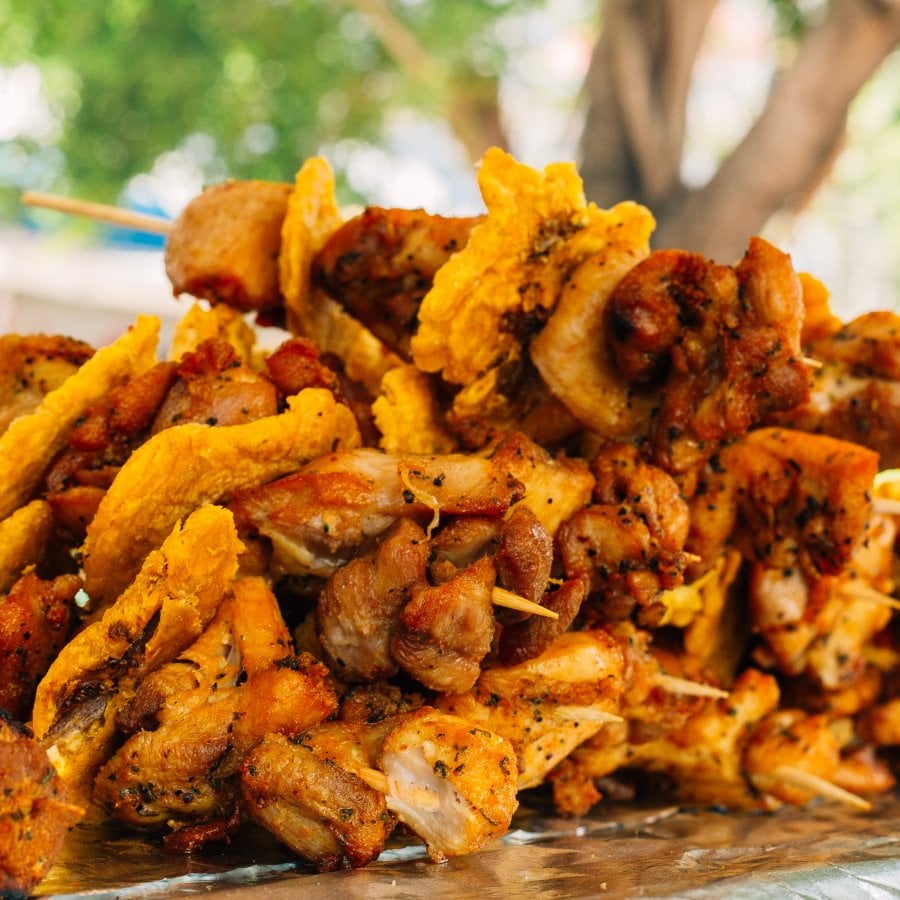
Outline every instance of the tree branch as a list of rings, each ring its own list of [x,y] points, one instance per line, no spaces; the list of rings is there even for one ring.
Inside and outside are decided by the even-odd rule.
[[[594,51],[585,86],[591,98],[582,139],[582,165],[587,195],[605,206],[622,199],[638,199],[657,208],[674,195],[680,186],[680,172],[688,91],[695,60],[716,0],[609,0],[601,6],[602,30]]]
[[[444,98],[444,112],[454,134],[464,147],[471,162],[476,163],[491,145],[507,147],[506,136],[500,118],[495,83],[487,79],[473,77],[449,85]],[[379,41],[405,77],[415,82],[430,86],[450,83],[447,74],[419,43],[416,37],[393,13],[385,0],[347,0],[353,7],[366,18]]]
[[[806,191],[826,173],[843,138],[850,102],[900,40],[900,0],[833,0],[821,22],[804,38],[794,64],[773,84],[766,106],[754,125],[706,186],[690,194],[672,216],[661,221],[654,243],[656,247],[675,246],[696,250],[721,261],[732,261],[742,253],[749,236],[762,230],[769,218],[799,193]]]

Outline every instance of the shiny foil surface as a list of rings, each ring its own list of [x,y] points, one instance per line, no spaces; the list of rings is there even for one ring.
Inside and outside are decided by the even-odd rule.
[[[527,797],[508,834],[482,851],[436,866],[414,840],[396,839],[377,861],[366,868],[320,874],[294,859],[263,832],[247,827],[228,845],[210,846],[190,856],[167,855],[158,842],[102,824],[83,824],[72,831],[62,857],[37,890],[38,895],[122,898],[214,893],[222,900],[278,900],[291,897],[392,898],[542,897],[821,898],[888,898],[900,896],[900,797],[879,800],[874,813],[857,813],[828,803],[799,810],[787,808],[773,814],[720,812],[669,807],[601,806],[587,819],[562,819]]]

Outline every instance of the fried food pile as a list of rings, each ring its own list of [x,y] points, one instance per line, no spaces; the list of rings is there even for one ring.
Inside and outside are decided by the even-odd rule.
[[[732,265],[673,249],[651,250],[652,215],[632,202],[603,211],[585,200],[575,167],[558,163],[538,172],[493,149],[478,170],[487,213],[463,220],[412,210],[370,209],[344,222],[326,162],[309,159],[292,186],[241,182],[208,190],[189,206],[172,231],[165,257],[175,292],[197,296],[160,359],[157,320],[144,315],[115,343],[96,350],[62,336],[6,335],[0,344],[0,707],[0,842],[5,850],[2,890],[26,893],[45,875],[68,827],[82,817],[111,816],[181,853],[232,836],[252,821],[319,870],[368,864],[401,825],[436,861],[476,850],[506,832],[523,790],[548,790],[560,814],[584,815],[603,800],[670,792],[683,802],[768,810],[823,798],[868,810],[870,798],[893,788],[900,733],[898,555],[900,399],[899,317],[877,312],[843,324],[828,311],[826,289],[761,237]],[[277,349],[261,351],[249,315],[288,327]]]

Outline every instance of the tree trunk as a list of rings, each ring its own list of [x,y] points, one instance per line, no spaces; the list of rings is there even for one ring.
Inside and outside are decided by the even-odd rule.
[[[708,22],[717,0],[608,0],[601,6],[602,28],[586,79],[585,89],[590,99],[582,140],[582,172],[588,197],[606,206],[624,199],[636,199],[651,206],[658,215],[680,190],[680,170],[684,137],[686,107],[692,70]]]
[[[792,65],[777,77],[761,116],[705,187],[688,192],[679,180],[687,84],[713,4],[705,2],[678,3],[674,0],[609,0],[604,6],[603,32],[595,50],[587,85],[592,98],[582,144],[587,195],[604,205],[628,197],[646,202],[659,220],[653,246],[690,248],[722,262],[731,262],[742,254],[749,236],[762,230],[772,215],[811,191],[827,173],[843,138],[850,102],[900,40],[900,0],[833,0],[820,22],[805,35]],[[636,17],[644,15],[644,30],[635,27]]]

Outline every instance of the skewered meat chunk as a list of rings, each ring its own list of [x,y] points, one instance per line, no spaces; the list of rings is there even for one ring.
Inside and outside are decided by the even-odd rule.
[[[755,629],[767,643],[756,654],[760,664],[769,657],[783,675],[807,674],[826,690],[834,691],[855,683],[867,664],[862,652],[873,637],[884,629],[891,617],[891,608],[865,595],[865,585],[879,592],[892,587],[892,569],[897,528],[892,520],[877,515],[872,521],[866,540],[856,548],[846,571],[833,576],[817,576],[795,567],[791,569],[753,568],[748,589],[749,609]]]
[[[845,364],[855,375],[876,377],[900,382],[900,315],[885,310],[865,313],[849,322],[833,334],[815,341],[808,348],[817,360]]]
[[[586,595],[585,583],[581,578],[574,578],[557,585],[552,583],[540,600],[540,605],[556,615],[556,619],[532,614],[521,620],[504,625],[498,642],[497,655],[499,662],[505,665],[513,665],[538,656],[551,646],[555,639],[567,631],[578,615]]]
[[[553,541],[530,507],[519,504],[513,508],[504,524],[498,549],[494,557],[499,583],[505,588],[534,602],[539,602],[547,587],[550,578],[553,561]]]
[[[809,354],[822,362],[822,367],[814,372],[810,396],[806,403],[771,417],[771,423],[816,433],[822,433],[863,445],[878,452],[882,469],[900,467],[900,366],[900,316],[886,311],[863,314],[834,333],[812,342],[807,349]]]
[[[584,579],[591,594],[595,595],[602,614],[610,620],[629,616],[636,602],[640,607],[641,624],[658,624],[665,610],[658,600],[662,591],[672,589],[681,583],[688,561],[682,550],[690,528],[687,508],[673,479],[663,471],[640,460],[636,448],[623,444],[610,444],[598,453],[593,466],[597,478],[593,503],[570,518],[560,529],[558,540],[567,577]]]
[[[840,746],[834,733],[828,726],[828,718],[823,715],[808,716],[799,710],[784,709],[773,712],[755,727],[743,755],[743,764],[755,788],[778,802],[801,806],[813,799],[817,794],[784,778],[782,766],[795,767],[829,781],[834,780],[840,761]]]
[[[431,690],[462,692],[470,689],[479,676],[481,662],[490,650],[495,628],[492,597],[496,574],[492,560],[484,557],[434,587],[426,584],[412,586],[410,600],[401,613],[397,632],[391,643],[392,655],[402,668]]]
[[[251,818],[270,831],[296,854],[324,871],[346,866],[363,866],[378,856],[397,821],[388,810],[384,795],[370,787],[354,773],[360,768],[376,765],[384,735],[392,720],[376,725],[345,722],[327,723],[314,727],[292,739],[278,734],[267,735],[247,756],[242,767],[242,791],[245,809]]]
[[[21,335],[8,334],[0,336],[0,433],[5,431],[10,422],[18,416],[32,412],[38,405],[46,394],[60,386],[62,382],[93,354],[93,349],[87,343],[67,337],[52,335]]]
[[[36,884],[45,876],[60,850],[67,831],[85,814],[82,808],[69,802],[63,784],[51,764],[46,752],[25,729],[0,712],[0,807],[0,895],[7,897],[29,896]]]
[[[787,256],[760,238],[753,238],[743,259],[734,268],[717,265],[696,254],[672,250],[656,251],[629,271],[612,292],[606,310],[607,339],[619,371],[630,385],[658,394],[659,407],[649,432],[651,460],[671,473],[684,475],[701,462],[722,443],[741,435],[771,412],[796,406],[808,397],[808,375],[801,357],[800,334],[803,311],[800,284]]]
[[[786,429],[767,429],[755,430],[729,450],[727,466],[735,468],[738,485],[738,519],[733,537],[736,546],[746,557],[771,566],[785,568],[800,564],[826,574],[838,573],[847,565],[855,548],[864,535],[871,512],[870,489],[877,470],[877,455],[859,446],[825,436],[811,435]]]
[[[224,601],[205,634],[179,658],[156,672],[147,697],[139,692],[125,714],[135,720],[137,710],[145,720],[156,701],[154,730],[142,730],[130,737],[97,774],[93,799],[105,805],[116,817],[137,826],[168,824],[178,826],[228,815],[236,799],[238,769],[245,755],[267,732],[295,734],[328,716],[336,707],[336,696],[326,680],[327,669],[308,655],[292,656],[289,636],[274,597],[260,578],[244,578],[234,583],[234,596]]]
[[[517,771],[514,750],[503,738],[468,721],[427,707],[423,707],[407,715],[387,734],[382,747],[381,766],[387,778],[387,806],[405,825],[425,841],[430,857],[436,861],[475,851],[505,833],[517,807]]]
[[[553,456],[539,444],[519,432],[513,432],[502,439],[492,457],[493,462],[523,484],[525,490],[520,502],[532,510],[537,519],[551,537],[555,536],[561,524],[589,501],[594,483],[594,478],[584,461],[561,454]]]
[[[152,428],[153,434],[173,425],[194,422],[225,426],[241,424],[278,413],[277,390],[271,381],[258,375],[240,358],[232,345],[220,337],[204,340],[196,350],[185,355],[179,362],[175,371],[175,379],[157,413]]]
[[[75,575],[63,575],[51,580],[43,580],[30,570],[15,583],[8,594],[0,600],[0,709],[4,709],[16,719],[23,720],[29,717],[37,685],[68,638],[71,630],[74,597],[81,585],[81,580]]]
[[[756,807],[759,801],[749,792],[743,776],[742,755],[754,727],[776,708],[780,693],[775,678],[749,668],[740,675],[727,699],[706,702],[677,726],[664,729],[650,740],[633,740],[630,727],[608,726],[572,754],[572,764],[582,770],[581,774],[593,779],[603,777],[623,766],[671,775],[678,795],[694,802],[723,804],[737,808]],[[644,712],[653,715],[652,708]]]
[[[482,217],[448,217],[428,214],[423,210],[388,209],[370,207],[337,229],[313,260],[313,279],[388,347],[406,359],[410,360],[410,341],[418,325],[417,313],[422,300],[430,288],[435,274],[453,253],[465,246],[471,230]]]
[[[505,832],[517,806],[515,761],[510,746],[495,734],[427,706],[373,723],[341,721],[317,725],[290,741],[270,734],[248,756],[243,765],[243,794],[248,813],[300,856],[324,870],[365,864],[378,855],[398,819],[426,842],[429,854],[436,860],[474,851]]]
[[[702,556],[702,566],[708,566],[729,540],[749,560],[772,568],[789,569],[798,566],[814,573],[833,574],[845,569],[858,543],[864,539],[871,510],[870,490],[877,470],[878,456],[864,447],[823,435],[816,435],[784,428],[760,428],[713,457],[698,478],[696,491],[690,501],[691,521],[687,550]]]
[[[278,280],[278,257],[281,245],[281,230],[292,188],[290,184],[255,181],[227,181],[209,187],[188,204],[172,225],[166,244],[165,267],[175,296],[186,293],[213,303],[225,303],[244,311],[257,311],[278,307],[282,301]]]
[[[82,538],[105,493],[121,466],[135,448],[146,439],[157,411],[176,378],[176,365],[172,363],[159,363],[116,387],[91,407],[72,433],[65,448],[46,475],[47,498],[59,523],[76,538]]]
[[[441,709],[494,731],[510,742],[516,754],[520,789],[539,785],[546,774],[578,745],[601,729],[619,710],[622,692],[627,681],[623,649],[619,642],[603,629],[589,632],[565,632],[537,657],[509,666],[494,666],[483,671],[473,689],[464,693],[447,693],[437,701]]]
[[[374,681],[397,673],[397,664],[391,655],[391,641],[396,631],[401,610],[409,601],[414,587],[425,584],[429,545],[424,532],[413,520],[400,519],[386,532],[377,549],[351,561],[330,576],[320,596],[317,609],[317,633],[327,660],[339,678],[345,681]]]
[[[145,675],[175,658],[194,641],[213,618],[238,569],[237,555],[240,549],[230,514],[221,508],[208,506],[195,510],[181,526],[176,526],[158,550],[149,554],[133,583],[105,612],[76,635],[60,652],[37,688],[33,716],[34,733],[52,752],[54,765],[74,797],[86,802],[97,770],[115,746],[115,721]]]
[[[403,456],[364,449],[322,456],[292,475],[258,488],[236,492],[230,506],[244,530],[255,530],[272,541],[274,574],[311,574],[326,578],[352,557],[365,542],[380,535],[398,518],[410,518],[425,524],[437,514],[499,517],[524,493],[521,485],[502,464],[490,459],[453,454],[442,456]]]

